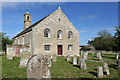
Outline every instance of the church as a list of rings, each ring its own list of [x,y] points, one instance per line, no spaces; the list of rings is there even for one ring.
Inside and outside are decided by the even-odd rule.
[[[67,17],[63,12],[59,5],[58,9],[52,13],[48,15],[42,19],[31,25],[31,15],[28,11],[28,8],[27,11],[24,15],[24,30],[18,34],[13,37],[14,40],[13,45],[9,46],[8,44],[8,49],[12,48],[15,51],[11,51],[15,53],[14,55],[18,55],[19,56],[22,51],[29,51],[31,55],[32,54],[41,54],[45,55],[50,54],[55,54],[59,56],[74,55],[78,55],[79,53],[79,32],[77,30]]]

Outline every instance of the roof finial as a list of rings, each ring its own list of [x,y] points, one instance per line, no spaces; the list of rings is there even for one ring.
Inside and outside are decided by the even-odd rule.
[[[60,3],[58,9],[62,9],[60,7]]]
[[[28,12],[28,7],[27,10]]]

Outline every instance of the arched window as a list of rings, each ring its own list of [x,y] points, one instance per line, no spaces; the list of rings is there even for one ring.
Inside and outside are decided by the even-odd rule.
[[[62,31],[60,30],[58,30],[57,34],[57,38],[60,39],[62,39]]]
[[[29,16],[27,16],[27,20],[29,20]]]
[[[72,34],[73,34],[70,30],[68,33],[68,38],[71,39],[72,39]]]
[[[44,33],[44,37],[50,38],[50,29],[46,28],[48,29],[45,29]]]

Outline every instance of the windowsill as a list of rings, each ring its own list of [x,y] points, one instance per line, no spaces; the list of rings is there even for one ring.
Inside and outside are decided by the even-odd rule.
[[[45,37],[43,38],[50,39],[49,37]]]
[[[72,52],[72,50],[68,50],[71,52]]]
[[[43,51],[46,52],[52,52],[50,51]]]
[[[62,40],[62,38],[57,38],[58,40]]]

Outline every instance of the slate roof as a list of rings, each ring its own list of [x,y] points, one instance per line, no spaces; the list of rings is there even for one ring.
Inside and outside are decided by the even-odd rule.
[[[43,18],[35,23],[31,25],[27,28],[15,36],[14,35],[13,39],[17,37],[26,33],[32,31],[32,27],[33,27],[42,21],[50,15],[49,13],[49,15]]]

